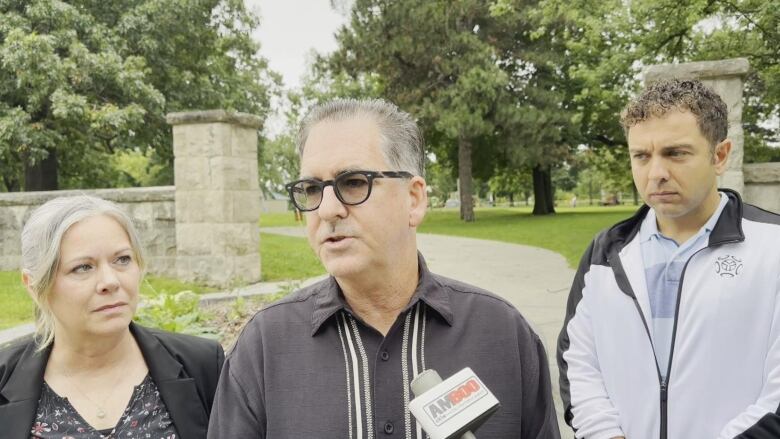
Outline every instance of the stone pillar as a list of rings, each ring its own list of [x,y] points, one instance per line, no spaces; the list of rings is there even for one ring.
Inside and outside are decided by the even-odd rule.
[[[743,157],[744,153],[744,136],[742,126],[742,115],[743,77],[749,70],[748,60],[744,58],[722,60],[650,66],[645,73],[645,84],[665,79],[698,79],[719,94],[728,107],[728,117],[729,123],[728,136],[732,142],[732,149],[727,169],[723,176],[719,177],[718,186],[733,189],[744,195]]]
[[[774,162],[768,163],[760,163],[748,164],[744,166],[745,180],[745,193],[743,198],[748,202],[764,209],[774,212],[780,213],[780,163]]]
[[[253,115],[216,110],[168,114],[167,121],[173,128],[176,221],[177,273],[179,278],[219,287],[227,287],[260,281],[259,231],[260,199],[257,159],[257,131],[262,125],[261,119]]]

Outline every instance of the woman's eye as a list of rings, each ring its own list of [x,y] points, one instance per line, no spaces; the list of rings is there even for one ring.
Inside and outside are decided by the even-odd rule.
[[[117,263],[121,264],[122,265],[127,265],[132,261],[132,257],[128,255],[124,255],[117,258]]]
[[[89,271],[92,267],[91,265],[87,264],[82,264],[73,268],[72,272],[75,273],[85,273]]]

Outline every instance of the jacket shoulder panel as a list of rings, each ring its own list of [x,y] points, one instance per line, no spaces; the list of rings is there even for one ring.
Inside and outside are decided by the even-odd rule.
[[[780,226],[780,215],[753,205],[745,203],[743,209],[743,218],[750,221]]]

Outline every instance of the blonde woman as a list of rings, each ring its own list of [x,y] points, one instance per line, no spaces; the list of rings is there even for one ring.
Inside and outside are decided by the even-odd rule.
[[[144,269],[144,260],[137,233],[130,219],[116,204],[91,196],[75,196],[53,199],[34,211],[22,230],[22,280],[36,305],[36,336],[0,351],[0,438],[62,438],[85,439],[116,438],[186,439],[205,438],[214,392],[224,357],[223,349],[214,341],[144,328],[131,322],[139,301],[139,287]]]

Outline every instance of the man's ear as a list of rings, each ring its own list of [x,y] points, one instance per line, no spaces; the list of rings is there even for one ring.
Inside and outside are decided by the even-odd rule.
[[[415,176],[411,178],[409,185],[409,199],[410,203],[409,216],[409,227],[418,227],[422,222],[426,212],[428,203],[427,185],[423,177],[419,176]]]
[[[732,143],[730,139],[726,139],[716,145],[713,154],[713,164],[716,171],[716,175],[720,176],[725,172],[727,168],[728,160],[732,147]]]

